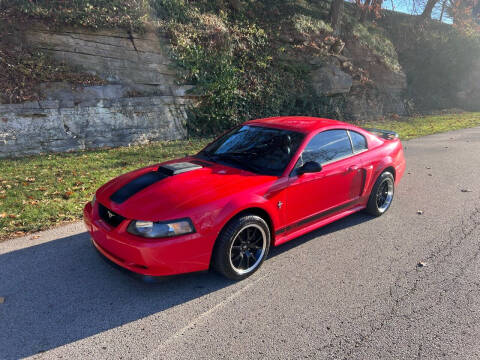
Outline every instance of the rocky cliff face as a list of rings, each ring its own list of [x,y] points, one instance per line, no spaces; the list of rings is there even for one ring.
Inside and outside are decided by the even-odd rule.
[[[42,24],[36,24],[27,29],[19,36],[29,47],[40,49],[60,61],[102,78],[106,81],[106,85],[90,86],[75,86],[66,82],[52,82],[40,84],[38,91],[44,101],[12,105],[0,105],[0,157],[13,156],[53,151],[67,151],[109,146],[118,146],[141,143],[157,140],[178,139],[186,136],[186,108],[191,101],[186,92],[193,87],[186,85],[178,85],[176,73],[169,59],[167,41],[153,32],[138,34],[118,30],[94,32],[77,28],[53,30]],[[406,76],[401,70],[395,71],[387,67],[372,51],[355,41],[328,43],[333,37],[326,37],[324,46],[330,49],[327,57],[320,59],[312,59],[312,84],[317,95],[331,101],[339,118],[348,121],[375,118],[390,114],[405,114],[404,94],[406,87]],[[368,75],[369,81],[364,81],[364,74]]]
[[[93,32],[75,29],[54,31],[39,25],[26,30],[22,36],[30,47],[42,49],[58,60],[81,68],[106,80],[109,84],[98,86],[76,86],[63,82],[41,84],[38,90],[44,101],[19,104],[0,105],[0,157],[18,156],[46,152],[58,152],[105,147],[122,146],[158,140],[172,140],[186,137],[186,108],[190,100],[186,93],[190,86],[180,86],[176,84],[175,72],[172,68],[161,39],[154,33],[136,34],[118,31]]]
[[[334,54],[320,64],[312,73],[313,87],[318,95],[331,98],[332,102],[341,100],[341,109],[337,110],[338,115],[347,120],[362,120],[382,117],[392,114],[405,115],[407,111],[404,95],[407,89],[406,75],[401,69],[393,70],[381,61],[378,56],[367,48],[360,46],[356,41],[347,41],[346,46],[341,54]]]
[[[168,96],[159,97],[144,97],[103,100],[94,103],[84,102],[77,105],[56,100],[49,100],[19,104],[0,105],[0,158],[4,157],[28,155],[49,152],[62,152],[107,147],[114,147],[145,143],[152,141],[181,139],[186,136],[185,123],[185,100]]]
[[[37,25],[25,31],[25,39],[31,47],[41,49],[60,61],[80,67],[89,72],[99,76],[112,84],[123,84],[126,91],[131,90],[154,93],[160,95],[183,96],[190,86],[182,86],[176,85],[176,72],[172,67],[166,51],[165,40],[160,38],[155,32],[147,32],[143,34],[138,34],[116,30],[94,32],[82,29],[65,29],[60,32],[51,30],[43,25]]]

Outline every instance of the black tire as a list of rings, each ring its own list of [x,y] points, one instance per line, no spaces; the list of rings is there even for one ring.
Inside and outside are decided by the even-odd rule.
[[[215,245],[212,257],[213,267],[216,271],[228,278],[234,280],[241,280],[246,278],[258,270],[267,256],[270,248],[271,237],[269,228],[265,220],[258,216],[254,215],[246,215],[235,218],[227,224],[221,232]]]
[[[384,171],[378,178],[375,183],[372,189],[367,205],[366,211],[370,214],[377,217],[383,215],[390,207],[393,201],[394,193],[394,178],[392,174],[388,171]]]

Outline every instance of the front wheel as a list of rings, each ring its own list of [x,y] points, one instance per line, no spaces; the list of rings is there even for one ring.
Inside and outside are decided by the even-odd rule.
[[[253,274],[261,265],[267,256],[270,246],[270,233],[269,228],[265,221],[260,217],[255,215],[245,215],[237,218],[228,223],[221,233],[216,244],[213,256],[213,265],[216,270],[227,278],[235,280],[241,280]]]
[[[374,216],[380,216],[386,212],[389,208],[393,200],[394,194],[394,177],[390,172],[386,171],[379,176],[372,189],[367,205],[367,212]]]

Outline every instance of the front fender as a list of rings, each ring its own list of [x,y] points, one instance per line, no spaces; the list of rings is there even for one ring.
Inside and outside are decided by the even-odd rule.
[[[240,213],[245,211],[249,209],[257,208],[262,210],[267,213],[271,221],[273,229],[272,230],[279,227],[281,222],[279,215],[278,210],[272,203],[272,202],[263,197],[259,195],[251,195],[251,196],[239,198],[239,197],[234,198],[229,201],[219,214],[218,219],[219,221],[217,225],[220,229],[224,227],[227,222]]]
[[[230,199],[225,204],[217,203],[214,207],[218,210],[212,211],[207,210],[194,218],[202,224],[201,230],[206,236],[208,240],[205,244],[208,248],[208,252],[211,257],[216,240],[224,226],[233,218],[240,213],[246,210],[254,208],[260,209],[267,213],[272,223],[272,243],[274,243],[274,229],[279,227],[280,222],[278,214],[275,211],[275,209],[267,199],[258,195],[253,195],[249,196],[240,196]]]

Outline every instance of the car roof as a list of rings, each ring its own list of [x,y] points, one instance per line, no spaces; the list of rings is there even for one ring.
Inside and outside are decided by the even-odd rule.
[[[281,117],[274,117],[247,121],[245,125],[252,125],[273,127],[302,132],[307,133],[318,130],[318,129],[327,128],[338,126],[343,127],[351,127],[351,125],[340,121],[330,119],[322,118],[299,116],[283,116]]]

